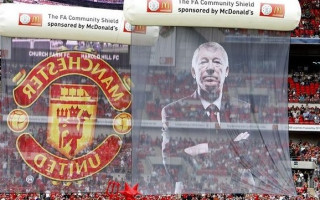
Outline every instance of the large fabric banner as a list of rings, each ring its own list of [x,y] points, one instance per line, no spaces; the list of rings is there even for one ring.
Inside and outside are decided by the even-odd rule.
[[[280,32],[234,29],[172,27],[162,27],[158,43],[151,47],[133,46],[131,50],[132,89],[133,101],[132,105],[133,125],[133,182],[139,183],[140,191],[145,194],[224,193],[261,193],[294,195],[295,191],[291,171],[289,152],[287,110],[287,83],[289,44],[290,40],[289,32]],[[135,34],[131,39],[135,41]]]
[[[2,182],[7,184],[0,186],[0,192],[6,193],[11,192],[26,193],[24,192],[57,193],[63,194],[69,192],[104,192],[111,180],[131,181],[131,111],[130,72],[128,52],[128,45],[122,45],[109,43],[40,39],[7,38],[2,37],[3,43],[10,43],[9,48],[3,47],[4,52],[9,52],[1,59],[2,72],[1,113],[2,119],[0,136],[1,160],[2,166],[0,175]]]

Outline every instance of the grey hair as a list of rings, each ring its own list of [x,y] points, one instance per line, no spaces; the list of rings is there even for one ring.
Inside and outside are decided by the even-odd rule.
[[[225,60],[226,64],[227,67],[229,65],[227,52],[225,50],[219,43],[215,42],[207,42],[202,44],[195,50],[195,51],[193,55],[192,62],[192,67],[194,68],[196,65],[196,60],[197,60],[200,49],[204,48],[205,49],[213,49],[214,51],[218,51],[222,52],[223,58]]]

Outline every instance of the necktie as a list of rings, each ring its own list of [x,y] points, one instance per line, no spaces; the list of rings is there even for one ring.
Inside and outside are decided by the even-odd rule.
[[[217,115],[219,111],[217,107],[218,106],[216,106],[213,104],[212,104],[207,108],[208,110],[210,115],[209,116],[212,122],[218,122],[217,117]]]

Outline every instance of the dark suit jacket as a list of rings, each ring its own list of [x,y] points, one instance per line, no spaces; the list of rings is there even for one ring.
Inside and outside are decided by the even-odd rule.
[[[169,104],[165,106],[162,110],[161,116],[162,118],[162,122],[165,123],[173,120],[176,121],[191,121],[206,122],[210,122],[210,119],[202,105],[199,97],[196,91],[194,93],[189,96],[183,98]],[[230,122],[230,111],[230,107],[226,109],[223,105],[220,109],[220,121],[223,122]]]
[[[195,128],[171,127],[172,123],[184,121],[186,124],[197,123],[210,124],[210,119],[205,110],[196,92],[193,94],[166,105],[162,110],[162,121],[163,125],[162,132],[162,147],[163,161],[167,171],[172,179],[172,185],[176,182],[183,182],[184,188],[187,192],[197,193],[206,192],[217,192],[220,190],[234,192],[234,187],[238,187],[237,192],[243,191],[243,188],[248,188],[248,184],[252,184],[252,180],[245,180],[245,176],[249,174],[249,179],[253,179],[250,173],[252,163],[252,159],[247,157],[248,151],[251,151],[249,137],[243,131],[235,130],[222,130],[218,124],[209,128]],[[237,107],[248,106],[248,103],[239,100],[222,103],[220,111],[220,123],[231,122],[230,115]],[[226,185],[219,185],[214,191],[208,186],[215,182],[219,183],[225,181]],[[250,121],[250,115],[246,118],[240,121],[245,122]],[[242,134],[243,138],[238,141],[234,140]],[[194,150],[199,153],[190,154],[190,149]],[[244,180],[249,183],[243,184]],[[195,185],[196,182],[200,182],[200,184]],[[235,101],[237,105],[232,105]],[[225,167],[229,164],[229,168]]]

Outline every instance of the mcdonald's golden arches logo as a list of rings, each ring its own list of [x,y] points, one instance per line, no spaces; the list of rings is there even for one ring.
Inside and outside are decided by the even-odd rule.
[[[172,13],[172,0],[148,0],[147,7],[147,12],[157,12],[168,13]]]
[[[283,4],[277,4],[261,3],[260,6],[260,16],[272,17],[283,18],[284,18],[285,12],[285,5]]]
[[[30,26],[42,26],[42,14],[36,14],[24,13],[20,13],[19,16],[19,25]]]

